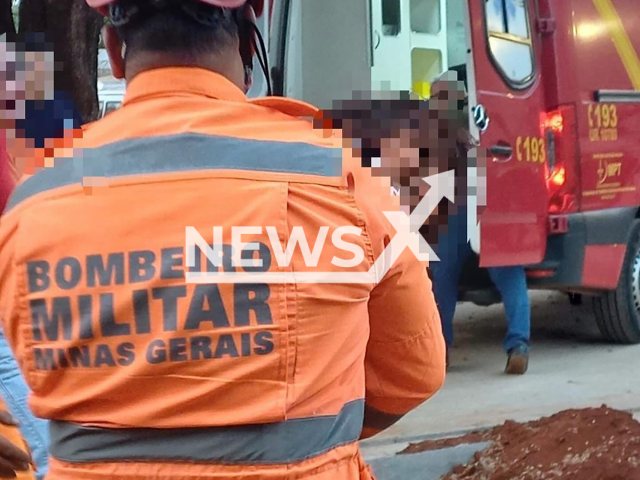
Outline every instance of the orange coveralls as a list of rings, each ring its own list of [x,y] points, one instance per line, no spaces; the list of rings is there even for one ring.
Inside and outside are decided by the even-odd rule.
[[[197,248],[190,267],[185,254],[186,227],[193,227],[210,246],[222,244],[220,270],[277,272],[338,271],[331,259],[351,260],[353,255],[330,240],[338,227],[354,227],[362,231],[342,238],[366,252],[362,262],[349,271],[366,272],[396,233],[382,212],[392,201],[387,190],[353,159],[345,156],[303,117],[317,112],[307,104],[283,99],[248,100],[232,83],[212,72],[194,68],[166,68],[141,73],[130,82],[122,108],[85,129],[82,154],[36,173],[17,188],[0,223],[0,313],[4,330],[32,390],[31,406],[36,415],[51,420],[50,480],[199,479],[267,479],[362,480],[373,478],[360,457],[357,439],[379,432],[433,395],[443,385],[445,353],[439,318],[425,267],[407,248],[380,283],[280,283],[194,284],[186,281],[185,271],[219,271]],[[308,265],[298,245],[288,263],[280,264],[275,246],[285,251],[296,226],[302,227],[313,251],[322,226],[329,227],[324,248],[318,249],[317,268]],[[236,267],[231,263],[234,226],[258,227],[240,238],[259,247],[246,258],[262,259],[262,266]],[[213,235],[215,226],[222,227],[222,236]]]

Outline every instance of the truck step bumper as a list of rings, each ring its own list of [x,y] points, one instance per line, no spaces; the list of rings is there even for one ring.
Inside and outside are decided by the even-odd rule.
[[[624,260],[631,226],[635,218],[637,208],[629,207],[579,213],[568,215],[568,233],[549,236],[544,260],[539,264],[526,267],[529,284],[532,288],[578,290],[611,290],[616,288]]]

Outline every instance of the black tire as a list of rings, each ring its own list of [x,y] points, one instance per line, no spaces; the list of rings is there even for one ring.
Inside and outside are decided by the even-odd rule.
[[[626,254],[617,288],[613,291],[607,292],[593,299],[593,306],[598,327],[605,340],[621,344],[640,344],[640,221],[636,220],[632,225]]]

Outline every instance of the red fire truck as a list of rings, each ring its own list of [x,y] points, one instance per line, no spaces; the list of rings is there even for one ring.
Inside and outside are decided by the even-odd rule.
[[[591,295],[600,329],[607,340],[622,343],[640,343],[640,167],[636,159],[640,150],[640,59],[640,21],[638,0],[348,0],[278,0],[274,5],[270,52],[275,92],[330,108],[332,99],[350,98],[355,90],[388,89],[424,91],[439,73],[452,68],[466,73],[471,113],[470,129],[489,153],[487,173],[488,205],[482,217],[480,266],[526,265],[531,287]],[[462,283],[468,298],[482,304],[488,300],[476,294],[488,285],[488,278],[471,265]]]

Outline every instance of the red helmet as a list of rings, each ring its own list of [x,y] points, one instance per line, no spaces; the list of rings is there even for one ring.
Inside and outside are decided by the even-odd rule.
[[[196,0],[213,6],[232,9],[238,8],[248,3],[253,9],[257,17],[261,16],[264,4],[264,0]],[[106,10],[109,5],[116,2],[118,0],[86,0],[89,6],[100,11],[101,13],[106,14]]]

